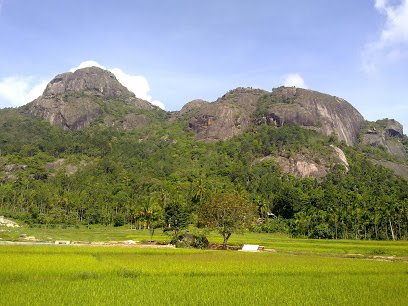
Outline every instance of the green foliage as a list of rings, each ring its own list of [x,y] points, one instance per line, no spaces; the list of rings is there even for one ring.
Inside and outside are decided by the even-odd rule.
[[[199,214],[200,224],[211,229],[216,230],[223,236],[223,246],[226,248],[228,240],[233,233],[247,229],[254,222],[255,214],[255,208],[253,204],[249,202],[243,197],[241,195],[221,193],[219,194],[215,194],[208,202],[204,203],[200,209]]]
[[[185,208],[178,202],[171,202],[165,207],[164,212],[164,217],[165,221],[166,229],[169,230],[173,231],[176,237],[179,232],[179,231],[185,228],[186,228],[189,223],[189,216]]]
[[[255,203],[259,218],[265,221],[268,213],[273,212],[278,218],[253,227],[255,231],[288,232],[296,236],[316,238],[377,239],[408,239],[408,183],[380,166],[373,165],[367,156],[383,156],[380,149],[343,147],[350,164],[349,172],[335,166],[326,178],[319,180],[297,178],[282,172],[276,161],[277,156],[292,158],[299,154],[305,154],[317,161],[324,160],[333,163],[330,145],[334,140],[310,130],[295,126],[274,127],[266,125],[250,126],[246,132],[229,140],[212,143],[197,142],[191,132],[186,131],[183,122],[160,122],[168,113],[143,111],[138,114],[148,117],[151,123],[148,127],[125,131],[96,124],[79,131],[65,132],[36,118],[27,116],[14,109],[1,110],[0,123],[0,214],[18,219],[30,224],[39,224],[50,227],[57,224],[90,226],[97,224],[121,226],[127,224],[133,228],[154,230],[163,227],[177,233],[191,223],[196,224],[202,207],[220,194],[236,194]],[[118,103],[112,102],[105,111],[121,116],[131,110],[123,110]],[[6,165],[27,165],[10,174],[4,171]],[[64,158],[63,166],[51,170],[46,164]],[[67,173],[69,166],[76,166],[77,172]],[[408,147],[408,141],[405,135],[401,141]]]
[[[275,218],[265,219],[264,221],[260,223],[255,225],[252,229],[254,232],[269,233],[288,233],[289,231],[289,227],[288,220],[281,217],[277,217]]]
[[[276,104],[289,104],[293,102],[291,98],[287,97],[287,98],[277,96],[273,94],[270,93],[262,95],[258,100],[257,103],[257,108],[254,114],[254,117],[258,118],[263,116],[268,113],[268,111],[271,105]]]

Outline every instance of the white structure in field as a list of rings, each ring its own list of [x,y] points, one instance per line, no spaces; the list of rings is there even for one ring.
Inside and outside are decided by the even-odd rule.
[[[259,245],[244,244],[241,250],[241,251],[248,252],[258,252],[259,250]]]
[[[60,240],[56,240],[55,243],[57,245],[70,245],[71,243],[70,241]]]

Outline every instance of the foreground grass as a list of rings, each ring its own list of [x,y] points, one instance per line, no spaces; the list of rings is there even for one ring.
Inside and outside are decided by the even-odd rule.
[[[244,234],[235,234],[231,236],[229,243],[235,245],[241,245],[247,243],[263,245],[267,248],[274,249],[280,252],[293,253],[316,254],[316,253],[336,255],[362,254],[363,255],[375,256],[379,255],[390,256],[408,257],[408,241],[378,241],[356,240],[332,240],[310,239],[300,239],[290,238],[281,234],[256,233],[248,232]],[[109,227],[99,225],[88,228],[84,226],[77,228],[63,228],[59,227],[53,228],[32,228],[26,227],[7,229],[0,231],[0,240],[19,240],[20,234],[26,234],[30,236],[34,236],[42,241],[64,240],[89,242],[96,241],[119,241],[132,240],[141,242],[150,240],[150,235],[148,230],[135,230],[128,227]],[[168,242],[170,237],[157,229],[152,239],[163,242]],[[209,242],[221,243],[223,239],[216,233],[208,233]]]
[[[297,255],[277,253],[245,253],[229,251],[205,251],[172,249],[158,250],[111,247],[5,246],[0,246],[0,305],[163,305],[265,305],[269,304],[290,305],[408,305],[408,262],[389,262],[350,258],[344,258],[310,255]]]

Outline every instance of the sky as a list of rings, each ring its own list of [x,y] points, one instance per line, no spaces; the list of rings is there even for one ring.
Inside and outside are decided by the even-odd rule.
[[[168,110],[179,110],[185,103],[198,98],[213,101],[231,89],[241,86],[268,90],[283,85],[307,88],[344,98],[358,109],[368,121],[392,117],[408,128],[408,0],[345,0],[341,1],[311,0],[304,1],[296,0],[209,0],[205,1],[183,0],[119,0],[115,1],[105,0],[0,0],[0,107],[16,107],[31,101],[40,95],[49,81],[57,74],[92,65],[111,70],[122,83],[138,96]]]

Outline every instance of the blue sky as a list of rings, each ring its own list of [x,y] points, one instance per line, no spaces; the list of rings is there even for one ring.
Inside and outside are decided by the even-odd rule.
[[[167,110],[177,110],[190,100],[200,98],[212,101],[229,90],[239,86],[251,86],[268,90],[284,84],[305,87],[341,97],[353,104],[368,120],[395,118],[408,128],[408,0],[357,0],[329,1],[325,0],[231,1],[155,0],[151,1],[65,0],[0,0],[0,107],[19,106],[41,94],[45,84],[57,74],[74,69],[87,60],[114,71],[122,82],[139,96],[155,103],[163,103]]]

